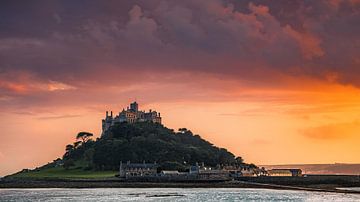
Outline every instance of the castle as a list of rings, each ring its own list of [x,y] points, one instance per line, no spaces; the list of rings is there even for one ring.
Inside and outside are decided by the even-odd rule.
[[[138,108],[138,104],[136,101],[132,103],[131,102],[129,107],[127,107],[127,110],[123,109],[119,114],[114,117],[113,116],[113,112],[111,111],[109,116],[108,111],[106,111],[106,115],[105,119],[102,120],[102,135],[113,125],[117,123],[125,122],[130,123],[141,122],[145,122],[147,121],[155,123],[160,123],[161,125],[161,118],[160,114],[155,111],[149,110],[149,112],[141,111],[140,112]]]

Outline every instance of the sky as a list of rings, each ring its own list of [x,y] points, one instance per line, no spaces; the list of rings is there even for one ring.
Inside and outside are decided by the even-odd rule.
[[[0,176],[12,173],[25,168],[34,168],[62,156],[66,144],[73,142],[78,131],[90,131],[97,137],[101,134],[101,122],[106,110],[118,112],[136,99],[143,110],[153,109],[161,112],[165,126],[176,129],[184,126],[218,146],[226,148],[233,153],[244,158],[246,162],[258,164],[327,163],[360,163],[360,0],[190,0],[148,0],[32,1],[5,0],[0,2]]]

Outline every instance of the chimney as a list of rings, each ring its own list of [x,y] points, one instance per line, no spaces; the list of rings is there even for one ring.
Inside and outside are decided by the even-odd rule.
[[[108,117],[108,111],[106,111],[106,117]]]
[[[113,112],[111,110],[111,117],[113,117]]]

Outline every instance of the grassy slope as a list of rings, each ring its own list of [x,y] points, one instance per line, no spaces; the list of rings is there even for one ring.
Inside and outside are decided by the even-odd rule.
[[[38,170],[34,170],[26,172],[20,172],[9,176],[9,177],[18,178],[26,178],[47,179],[94,179],[99,178],[99,179],[115,177],[114,176],[119,173],[115,171],[103,171],[83,170],[82,168],[86,167],[84,162],[77,161],[75,166],[67,170],[62,167],[42,168]]]
[[[54,178],[60,179],[58,178],[66,179],[64,178],[71,179],[87,179],[92,178],[90,179],[99,178],[107,178],[114,177],[117,172],[113,171],[85,171],[81,169],[74,169],[64,170],[66,169],[59,167],[55,167],[57,168],[49,168],[36,171],[23,172],[12,175],[11,176],[11,177],[20,178]]]

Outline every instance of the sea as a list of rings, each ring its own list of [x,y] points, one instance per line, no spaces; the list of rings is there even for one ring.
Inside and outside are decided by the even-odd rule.
[[[105,201],[192,201],[264,201],[337,201],[341,202],[348,201],[360,201],[360,194],[354,194],[332,193],[300,191],[280,190],[263,189],[237,188],[104,188],[82,189],[0,189],[0,202],[13,201],[78,201],[94,201],[98,202]]]

